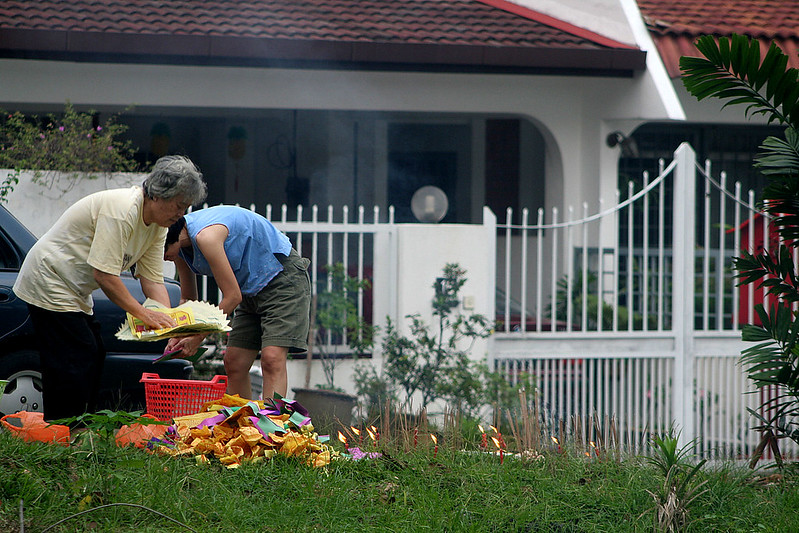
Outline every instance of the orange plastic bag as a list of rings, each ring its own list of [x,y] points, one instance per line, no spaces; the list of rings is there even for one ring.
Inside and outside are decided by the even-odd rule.
[[[162,424],[149,424],[135,423],[130,425],[126,425],[122,427],[117,431],[115,439],[117,446],[133,445],[139,448],[144,448],[151,438],[161,439],[169,426]],[[146,413],[143,417],[157,420],[157,418]]]
[[[70,430],[66,425],[50,424],[44,421],[43,413],[39,412],[32,412],[22,411],[20,412],[6,415],[0,418],[0,423],[12,434],[19,437],[28,442],[32,442],[36,441],[49,443],[53,442],[65,445],[69,445],[70,439]]]

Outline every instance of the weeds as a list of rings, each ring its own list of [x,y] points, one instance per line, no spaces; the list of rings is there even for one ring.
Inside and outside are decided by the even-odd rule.
[[[155,420],[153,418],[143,416],[141,411],[130,412],[124,411],[113,411],[107,410],[101,410],[96,413],[86,413],[73,417],[53,421],[52,423],[66,425],[72,428],[83,428],[103,439],[110,440],[114,437],[116,431],[124,426],[136,423],[169,425],[168,423]]]
[[[653,437],[653,444],[654,455],[646,458],[647,462],[658,469],[664,478],[662,486],[656,491],[646,490],[655,501],[654,518],[655,530],[667,533],[674,533],[685,531],[689,523],[689,508],[696,499],[708,490],[700,490],[708,481],[696,482],[696,475],[706,463],[705,459],[694,465],[690,460],[693,456],[691,450],[695,444],[694,440],[679,448],[679,437],[670,432],[666,435]]]

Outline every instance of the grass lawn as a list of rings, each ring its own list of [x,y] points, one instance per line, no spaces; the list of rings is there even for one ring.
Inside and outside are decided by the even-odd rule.
[[[340,459],[323,468],[310,468],[293,459],[282,457],[230,470],[216,462],[201,466],[191,457],[164,457],[134,448],[118,448],[101,439],[89,438],[70,446],[24,442],[4,431],[0,433],[0,532],[20,532],[20,516],[24,516],[24,531],[161,532],[305,532],[309,531],[590,532],[654,531],[654,494],[662,493],[664,476],[641,458],[586,457],[570,450],[546,452],[537,460],[522,460],[507,454],[502,464],[496,455],[441,447],[435,455],[429,445],[415,450],[398,450],[389,442],[382,444],[383,456],[375,459]],[[688,505],[689,531],[757,532],[799,532],[799,473],[791,466],[780,476],[773,471],[756,471],[733,465],[706,466],[697,477],[707,490]]]

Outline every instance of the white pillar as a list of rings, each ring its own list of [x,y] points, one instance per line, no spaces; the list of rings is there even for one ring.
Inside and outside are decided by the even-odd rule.
[[[677,163],[674,176],[673,211],[673,322],[672,326],[675,340],[675,353],[672,396],[673,420],[680,434],[679,445],[682,446],[694,439],[694,305],[695,241],[695,169],[696,155],[690,145],[682,143],[673,154]]]

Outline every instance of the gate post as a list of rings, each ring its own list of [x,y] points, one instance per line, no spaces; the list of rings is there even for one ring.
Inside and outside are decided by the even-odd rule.
[[[488,261],[487,266],[487,277],[488,282],[485,287],[485,296],[486,303],[485,312],[487,317],[493,322],[496,318],[496,291],[497,277],[496,270],[498,249],[497,248],[497,217],[489,207],[483,206],[483,213],[484,249]],[[494,336],[492,334],[487,340],[487,350],[486,361],[489,369],[493,371],[495,368]]]
[[[674,336],[674,349],[675,353],[672,392],[672,416],[675,427],[680,431],[679,445],[682,446],[694,439],[694,382],[695,378],[694,357],[695,238],[696,188],[695,184],[696,170],[696,154],[689,144],[683,142],[674,153],[676,164],[674,179],[673,208],[673,255],[672,288],[673,301],[672,312],[672,329]]]

